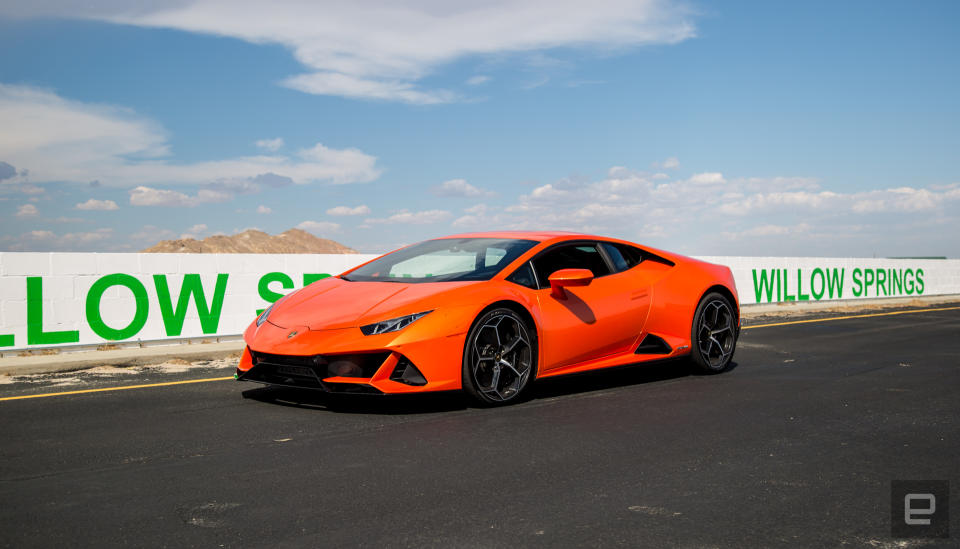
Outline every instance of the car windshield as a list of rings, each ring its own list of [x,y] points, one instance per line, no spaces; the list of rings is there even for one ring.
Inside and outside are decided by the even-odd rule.
[[[484,281],[490,279],[522,254],[538,243],[530,240],[486,238],[454,238],[425,241],[396,251],[358,268],[341,278],[350,281],[379,281],[412,283],[458,281]]]

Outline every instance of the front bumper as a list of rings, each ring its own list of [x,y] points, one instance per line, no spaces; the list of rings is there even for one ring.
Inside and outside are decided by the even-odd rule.
[[[463,346],[466,334],[435,336],[436,330],[413,330],[409,328],[400,332],[369,336],[363,335],[358,328],[317,330],[301,327],[295,329],[281,328],[266,322],[259,327],[251,327],[244,336],[247,344],[236,373],[238,380],[335,392],[378,394],[391,394],[454,390],[460,389]]]
[[[310,356],[278,355],[253,352],[247,347],[244,351],[236,376],[236,380],[257,382],[265,384],[319,390],[333,393],[376,394],[410,392],[408,388],[422,388],[428,383],[420,371],[404,356],[389,352],[342,355],[316,355]],[[403,385],[402,390],[397,384]]]

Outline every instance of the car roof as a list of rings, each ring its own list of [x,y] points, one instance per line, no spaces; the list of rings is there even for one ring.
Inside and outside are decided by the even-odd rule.
[[[576,232],[562,231],[493,231],[489,232],[481,232],[465,233],[440,237],[436,239],[477,238],[498,238],[523,239],[552,244],[570,240],[590,240],[620,243],[632,246],[638,246],[646,251],[675,262],[680,260],[695,261],[682,255],[616,238]]]
[[[481,232],[465,233],[439,237],[437,239],[478,238],[504,238],[533,240],[542,242],[543,241],[573,237],[577,237],[587,239],[606,239],[598,236],[574,232],[562,231],[493,231],[491,232]]]

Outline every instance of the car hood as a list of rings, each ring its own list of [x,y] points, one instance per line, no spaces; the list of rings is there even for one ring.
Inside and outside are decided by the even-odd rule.
[[[269,322],[282,328],[305,326],[312,330],[337,329],[353,327],[436,308],[437,296],[450,293],[477,282],[442,282],[420,283],[370,282],[349,282],[334,276],[314,283],[291,294],[275,306],[269,317]]]

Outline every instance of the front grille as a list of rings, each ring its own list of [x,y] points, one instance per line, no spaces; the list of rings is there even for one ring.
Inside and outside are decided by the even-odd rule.
[[[318,356],[297,356],[275,355],[252,352],[253,367],[245,374],[240,379],[271,384],[318,389],[326,389],[318,373],[318,366],[322,364],[325,369],[326,363]]]
[[[372,387],[342,383],[333,384],[322,382],[325,377],[350,377],[367,379],[373,376],[389,355],[390,352],[366,353],[343,355],[324,355],[302,356],[268,354],[251,351],[253,366],[250,370],[240,376],[240,379],[270,384],[325,390],[335,392],[353,392],[356,387],[364,387],[357,392],[368,392],[367,387],[374,392],[380,392]]]

